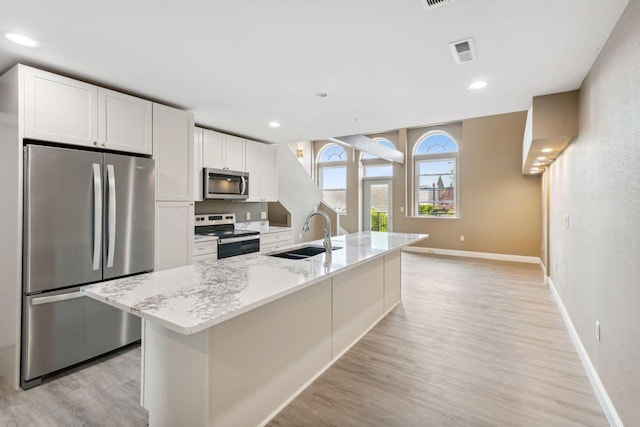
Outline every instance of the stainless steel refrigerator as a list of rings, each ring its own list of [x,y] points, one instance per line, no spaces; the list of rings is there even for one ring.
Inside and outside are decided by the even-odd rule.
[[[80,285],[154,270],[154,215],[155,193],[154,164],[153,159],[107,153],[30,144],[25,146],[24,178],[23,292],[21,382],[22,388],[29,388],[41,383],[43,376],[108,352],[140,339],[140,320],[136,317],[82,295],[79,291]]]

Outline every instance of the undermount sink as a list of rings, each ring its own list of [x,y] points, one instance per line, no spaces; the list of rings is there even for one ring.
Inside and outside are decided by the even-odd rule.
[[[309,245],[294,249],[287,249],[282,251],[269,254],[269,256],[290,259],[305,259],[325,252],[327,250],[322,246],[314,246]],[[333,247],[333,251],[341,249],[341,247]]]

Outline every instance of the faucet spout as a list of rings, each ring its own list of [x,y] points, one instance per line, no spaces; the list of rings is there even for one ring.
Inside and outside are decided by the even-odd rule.
[[[330,259],[332,252],[332,243],[330,237],[331,226],[331,222],[329,216],[325,212],[315,209],[307,216],[307,217],[303,226],[303,231],[308,233],[309,229],[309,225],[310,221],[313,216],[318,215],[324,218],[325,222],[325,228],[323,234],[323,245],[326,251],[327,259]]]

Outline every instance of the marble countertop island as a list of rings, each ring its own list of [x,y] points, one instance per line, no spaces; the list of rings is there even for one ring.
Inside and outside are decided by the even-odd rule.
[[[353,234],[332,237],[334,249],[330,266],[324,266],[324,254],[301,260],[292,260],[273,257],[263,254],[251,254],[218,260],[206,261],[183,267],[128,277],[86,286],[81,289],[87,296],[131,313],[181,334],[193,334],[312,285],[334,275],[429,237],[425,234],[362,232]],[[320,240],[310,243],[314,245],[322,245]]]

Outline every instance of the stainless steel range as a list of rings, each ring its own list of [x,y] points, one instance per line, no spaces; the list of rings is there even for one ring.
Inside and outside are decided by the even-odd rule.
[[[244,230],[239,230],[235,228],[236,218],[234,213],[229,213],[225,214],[204,214],[195,216],[195,234],[218,236],[218,259],[260,251],[260,234],[258,231]]]

